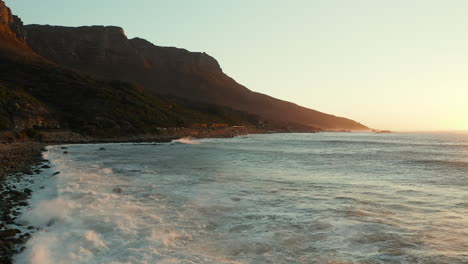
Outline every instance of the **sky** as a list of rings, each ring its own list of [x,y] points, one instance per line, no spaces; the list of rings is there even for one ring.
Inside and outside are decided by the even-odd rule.
[[[164,0],[40,0],[5,0],[6,4],[27,24],[43,24],[73,26],[90,25],[114,25],[123,27],[128,38],[141,37],[161,46],[171,46],[208,53],[219,61],[223,71],[250,89],[320,111],[353,119],[373,128],[400,131],[468,130],[468,0],[320,0]]]

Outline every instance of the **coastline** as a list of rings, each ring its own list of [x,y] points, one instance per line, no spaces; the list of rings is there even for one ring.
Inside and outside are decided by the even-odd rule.
[[[24,249],[24,245],[31,236],[27,230],[31,230],[35,227],[25,227],[20,229],[26,229],[21,231],[15,221],[19,214],[19,208],[23,207],[28,205],[26,201],[31,195],[31,190],[27,188],[22,188],[21,185],[24,181],[33,181],[34,175],[38,175],[41,171],[41,167],[47,161],[42,158],[42,153],[46,144],[37,142],[23,142],[17,143],[0,144],[0,241],[0,263],[12,263],[12,257]],[[33,179],[25,179],[30,177]]]
[[[37,199],[35,198],[42,197],[49,197],[47,196],[42,196],[46,193],[51,193],[47,189],[47,187],[46,188],[45,192],[39,191],[37,193],[36,191],[43,187],[40,186],[52,186],[54,185],[52,184],[43,182],[39,179],[45,179],[50,178],[52,182],[54,181],[54,177],[49,177],[56,171],[60,171],[64,172],[69,171],[70,168],[72,172],[74,168],[73,166],[60,167],[62,166],[55,167],[58,165],[66,164],[67,160],[69,160],[69,158],[65,157],[68,155],[62,155],[62,153],[66,151],[70,151],[70,155],[80,155],[80,161],[77,163],[81,165],[86,165],[88,166],[83,166],[83,168],[92,168],[94,167],[89,165],[93,165],[95,161],[100,160],[101,160],[101,158],[97,159],[92,157],[94,156],[92,155],[100,155],[97,157],[102,157],[103,159],[104,160],[108,158],[113,159],[113,156],[114,150],[118,152],[118,151],[122,150],[119,155],[122,159],[123,160],[121,160],[114,161],[117,163],[107,163],[106,165],[100,164],[97,168],[96,172],[92,171],[95,169],[92,169],[88,171],[82,173],[81,171],[75,172],[73,173],[80,173],[78,174],[88,175],[87,178],[82,179],[87,182],[89,186],[100,186],[99,182],[89,181],[89,179],[95,179],[95,173],[102,173],[102,174],[104,178],[107,174],[110,178],[115,176],[113,172],[112,171],[113,169],[117,169],[115,172],[120,168],[126,168],[125,171],[129,170],[127,171],[131,174],[126,175],[129,176],[133,176],[132,172],[133,167],[128,167],[127,165],[131,164],[135,164],[135,161],[139,161],[140,160],[142,156],[138,156],[142,153],[147,154],[147,152],[141,152],[142,150],[146,151],[147,150],[153,151],[153,147],[148,147],[146,146],[142,148],[137,148],[136,152],[129,152],[128,150],[133,148],[132,145],[134,144],[117,144],[116,147],[109,145],[110,146],[102,146],[91,144],[83,144],[83,146],[66,146],[62,145],[62,146],[58,145],[54,146],[51,150],[48,146],[47,149],[50,151],[48,152],[43,153],[45,159],[50,159],[51,163],[51,164],[44,163],[40,165],[40,167],[44,165],[51,165],[49,166],[53,168],[48,168],[40,169],[44,171],[39,175],[26,176],[23,178],[24,182],[24,186],[23,186],[19,188],[23,188],[27,187],[31,189],[32,189],[33,195],[33,199],[27,201],[31,204],[23,207],[18,210],[20,213],[25,211],[23,210],[29,210],[28,207],[36,208],[42,208],[36,206],[38,201],[42,199]],[[22,240],[26,242],[28,235],[25,233],[31,233],[34,239],[30,240],[28,244],[26,245],[26,251],[21,251],[21,250],[25,245],[18,243],[17,247],[14,251],[12,250],[9,256],[7,257],[9,257],[8,261],[4,261],[4,260],[1,256],[0,259],[0,263],[11,263],[11,259],[13,259],[19,263],[29,263],[25,260],[29,260],[29,256],[30,258],[32,256],[31,252],[36,252],[33,250],[38,248],[36,247],[44,245],[41,243],[46,243],[47,241],[48,240],[36,239],[44,235],[48,234],[48,230],[47,232],[38,232],[34,231],[38,228],[35,227],[44,227],[45,229],[45,223],[49,223],[46,221],[50,221],[47,219],[41,223],[36,221],[35,215],[29,215],[29,217],[26,213],[26,218],[23,218],[23,216],[16,221],[19,223],[21,223],[25,225],[21,227],[18,227],[18,229],[23,230],[23,234],[17,234],[23,236],[22,238],[17,238],[18,240]],[[339,135],[336,133],[331,133],[329,134],[325,134],[319,137],[314,137],[314,135],[306,135],[308,134],[302,135],[298,134],[294,135],[286,135],[288,134],[280,135],[266,135],[266,138],[270,138],[271,142],[275,142],[274,145],[281,137],[285,137],[285,141],[283,141],[276,146],[282,147],[286,145],[285,143],[289,141],[290,141],[291,137],[303,137],[303,139],[308,140],[312,140],[321,141],[322,136],[323,137],[330,137],[335,138],[344,137],[352,140],[349,141],[350,146],[355,146],[354,135],[341,134]],[[194,152],[190,152],[188,151],[193,151],[193,149],[197,149],[206,150],[206,146],[201,148],[195,147],[197,148],[188,147],[188,145],[178,144],[156,144],[154,145],[159,145],[154,149],[154,153],[158,153],[154,158],[155,161],[159,159],[156,158],[162,156],[166,155],[170,156],[169,152],[173,150],[175,151],[179,151],[183,149],[184,153],[184,155],[189,158],[188,159],[193,159],[190,157],[198,157],[198,155],[191,155],[194,153],[201,153],[196,151]],[[113,182],[108,180],[110,179],[105,177],[103,182],[105,182],[104,187],[100,189],[97,189],[96,193],[99,197],[104,197],[103,194],[108,194],[111,196],[109,197],[114,197],[115,194],[117,198],[118,196],[119,198],[120,192],[126,193],[126,190],[130,190],[128,187],[131,185],[126,185],[119,181],[116,184],[112,185],[108,185],[107,182],[111,183]],[[241,205],[243,206],[248,202],[246,197],[239,196],[239,194],[244,192],[232,192],[234,193],[229,193],[229,195],[223,196],[222,196],[226,201],[229,206],[232,205],[236,206]],[[228,161],[225,164],[231,164],[229,165],[231,169],[238,168],[239,163],[235,162],[231,162],[231,155],[214,155],[217,156],[228,157],[220,160]],[[163,175],[167,175],[167,172],[168,171],[173,169],[173,165],[172,160],[171,158],[166,164],[170,166],[164,166],[158,162],[156,163],[158,167],[164,168],[164,167],[168,168],[166,172],[163,170],[161,171],[157,171]],[[188,169],[197,168],[202,168],[206,167],[207,164],[210,166],[212,165],[209,163],[199,165],[198,161],[203,160],[208,160],[206,159],[195,159],[193,164],[188,165],[187,167]],[[251,149],[252,143],[253,145],[255,141],[257,141],[256,137],[253,135],[254,140],[250,140],[248,139],[243,143],[248,144],[243,147],[241,147],[237,148],[238,152],[236,153],[241,153],[245,152],[245,148],[244,147],[246,146]],[[210,171],[209,169],[205,171],[206,170],[200,171],[196,169],[194,171],[194,175],[201,175],[200,179],[204,180],[205,179],[203,175],[204,175]],[[175,188],[173,189],[167,189],[169,193],[172,193],[175,189],[177,194],[177,191],[181,189],[178,188],[184,188],[177,184],[173,184],[171,185]],[[129,156],[134,156],[135,158],[134,160],[130,160],[126,165],[122,165],[122,167],[119,167],[120,162],[124,162],[122,161],[127,160]],[[229,147],[233,147],[233,146],[232,142],[227,142],[223,140],[213,140],[215,141],[210,141],[210,145],[213,142],[217,144],[218,142],[222,142],[227,143]],[[238,218],[243,221],[241,221],[237,222],[236,225],[232,225],[235,226],[244,227],[245,222],[244,221],[244,220],[248,218]],[[332,145],[325,145],[324,147],[322,143],[321,143],[314,145],[316,146],[320,146],[322,145],[326,150],[330,146],[336,145],[335,141],[331,141],[330,144]],[[334,199],[338,199],[339,204],[343,203],[343,197],[338,193]],[[383,149],[387,148],[386,144],[387,144],[385,139],[384,137],[381,141]],[[187,159],[181,159],[183,160],[177,160],[177,164],[185,164],[187,161]],[[219,177],[217,174],[216,170],[214,170],[210,172],[214,178]],[[369,139],[369,136],[372,140],[374,137],[373,135],[369,133],[368,135],[362,135],[366,138],[364,139]],[[234,140],[236,144],[236,145],[240,142],[244,141],[244,137],[242,137],[238,139],[240,140]],[[31,179],[35,180],[36,184],[32,184],[32,187],[28,187],[29,183]],[[157,196],[163,198],[165,193],[167,196],[167,193],[157,191],[158,195],[162,195],[161,196]],[[354,238],[354,234],[344,233],[344,235],[346,235],[350,238]],[[208,205],[203,202],[204,203],[200,203],[200,205],[202,209],[206,206],[210,206],[212,205]],[[398,187],[393,190],[397,193],[402,190],[401,187]],[[250,224],[248,225],[257,224],[255,219],[253,218],[252,218],[252,222],[248,223]],[[77,179],[76,174],[68,179],[67,178],[67,182],[71,179]],[[211,183],[206,185],[207,186],[202,188],[212,188],[213,186]],[[105,204],[105,206],[99,208],[113,208],[113,206],[108,206],[108,204]],[[262,151],[257,152],[261,155],[259,160],[263,160]],[[364,218],[367,216],[364,216],[361,222],[365,224],[367,218]],[[152,192],[156,189],[149,188],[151,189],[148,189],[148,193],[154,193]],[[214,192],[214,194],[219,194],[223,195],[226,193],[224,192]],[[30,226],[27,225],[31,225],[35,226],[30,229],[32,230],[24,230]],[[353,221],[354,224],[354,218],[353,214],[348,220]],[[182,193],[187,193],[190,195],[186,197],[192,197],[192,193],[190,192],[184,192]],[[95,208],[92,206],[87,206],[85,202],[83,208],[87,208],[90,207]],[[64,230],[59,228],[54,230],[54,232],[62,232],[59,230]],[[68,219],[79,219],[75,217],[78,214],[76,214],[72,217]],[[339,215],[340,219],[344,216],[340,213],[341,211],[336,215]],[[208,215],[208,217],[203,219],[211,221],[211,219]],[[127,145],[131,146],[129,148],[123,147],[121,147],[121,145],[125,146]],[[105,147],[105,151],[101,152],[101,147]],[[239,175],[248,175],[248,173],[239,173]],[[143,185],[141,186],[145,187],[147,182],[143,181]],[[87,192],[83,192],[83,193],[87,193],[88,190],[89,192],[89,189],[81,189]],[[301,153],[302,148],[302,144],[301,143],[301,148],[297,150]],[[269,175],[271,174],[268,172],[266,172],[262,174],[266,175]],[[389,230],[388,232],[392,234],[393,234],[394,230]],[[409,140],[403,135],[402,139],[405,140]],[[199,192],[196,192],[201,190],[202,189],[197,189],[198,187],[194,189],[198,190],[195,192],[195,194]],[[344,163],[342,167],[348,167],[348,165]],[[313,234],[316,230],[308,230]],[[42,209],[38,209],[40,210],[35,210],[38,212],[43,212]],[[363,144],[368,144],[364,142],[368,142],[365,140],[359,142],[363,142]],[[259,146],[264,146],[265,144],[261,142]],[[227,150],[229,151],[225,153],[235,153],[230,151],[233,151],[231,150]],[[315,221],[310,222],[313,224],[320,224],[320,222],[318,223],[313,222]],[[384,250],[388,249],[382,245],[382,249]],[[446,166],[444,165],[436,165],[440,163],[436,163],[435,167],[436,166]],[[306,173],[308,173],[307,168],[304,170],[302,170]],[[68,177],[70,175],[64,174],[61,175],[64,176]],[[393,202],[389,201],[389,206],[391,206]],[[144,170],[149,169],[153,170],[155,168],[144,168],[146,169]],[[138,171],[137,170],[136,174],[140,174],[142,172]],[[131,189],[132,190],[128,192],[130,193],[137,189]],[[273,197],[276,195],[272,192],[271,197]],[[224,231],[227,230],[231,233],[230,229],[223,229]],[[71,160],[72,159],[79,156],[73,156],[75,157],[70,157]],[[262,168],[265,168],[265,164],[261,165]],[[191,185],[187,185],[186,187],[192,188]],[[40,263],[42,262],[36,260],[35,264],[36,263]],[[111,168],[110,172],[105,171],[108,169]],[[12,175],[11,179],[15,179],[14,175]],[[302,236],[300,232],[298,232],[298,236]],[[109,240],[105,240],[103,237],[102,241],[111,241]],[[394,236],[390,237],[391,241],[393,241],[393,237]],[[383,257],[387,257],[388,255],[384,254],[386,255],[382,255]],[[409,195],[413,195],[413,192],[410,192]],[[276,158],[276,156],[272,154],[272,157]],[[306,156],[304,160],[309,160]],[[164,189],[163,186],[157,187],[160,188]],[[365,191],[365,186],[361,189]],[[110,200],[115,202],[115,200],[111,198]],[[82,229],[78,228],[77,230],[84,230],[86,229]],[[149,179],[153,176],[148,175]],[[131,154],[139,153],[136,155],[131,155]],[[64,159],[65,160],[61,160],[61,157],[65,158]],[[343,175],[347,176],[345,171]],[[333,236],[330,236],[330,239],[333,239]],[[279,186],[283,186],[282,182]],[[405,146],[400,149],[405,149]],[[241,158],[237,159],[240,160],[244,160]],[[134,186],[132,181],[131,187],[132,186]],[[141,192],[146,194],[146,191]],[[114,189],[113,187],[120,187]],[[138,217],[138,219],[143,219],[140,217]],[[363,235],[364,238],[367,233]],[[386,236],[387,233],[382,234]],[[56,252],[53,250],[49,252]],[[364,155],[367,155],[365,151]],[[82,160],[85,163],[81,163]],[[115,165],[118,164],[118,166],[112,166]],[[267,167],[270,164],[266,164]],[[216,184],[216,181],[212,183]],[[292,184],[296,184],[293,181]],[[349,201],[350,203],[355,201]],[[67,216],[71,216],[68,214],[67,212]],[[247,215],[251,215],[249,212]],[[164,221],[160,222],[164,224]],[[78,225],[78,227],[83,227],[79,225]],[[94,230],[92,227],[90,230]],[[404,237],[400,239],[406,239]],[[346,143],[340,143],[343,144],[348,144]],[[225,163],[218,163],[220,164],[224,164]],[[268,179],[270,177],[269,176],[266,178]],[[85,215],[90,215],[88,214],[82,214]],[[175,152],[171,154],[174,155]],[[35,232],[37,233],[32,233],[30,232]],[[340,237],[341,235],[343,233],[340,233]],[[139,183],[142,183],[142,182],[139,181]],[[208,189],[203,189],[203,190],[207,190]],[[141,193],[139,192],[134,192],[137,193]],[[98,222],[96,221],[91,221],[94,222]],[[237,229],[232,229],[235,230],[239,230]],[[0,238],[1,241],[3,239],[1,238]],[[142,145],[146,145],[148,144],[144,144]],[[265,145],[269,145],[271,144],[267,144]],[[41,148],[39,148],[40,152]],[[171,178],[170,176],[167,178]],[[81,176],[79,179],[81,180]],[[112,186],[112,188],[110,187],[108,186]],[[137,190],[141,190],[143,189],[139,189]],[[143,227],[146,225],[142,225]],[[418,146],[420,145],[415,144]],[[253,187],[256,186],[255,184]],[[346,207],[345,209],[342,210],[346,210]],[[401,249],[404,250],[405,248]],[[437,142],[434,143],[437,144]],[[207,147],[210,148],[210,146]],[[109,156],[112,155],[112,157]],[[103,234],[107,232],[102,233]],[[54,249],[53,246],[52,249]],[[252,256],[255,257],[255,255]],[[259,136],[262,137],[264,136]],[[252,137],[247,137],[250,138]],[[231,140],[226,140],[229,141]],[[75,152],[76,149],[77,151]],[[187,151],[189,152],[184,152]],[[195,164],[197,165],[192,165]],[[340,166],[342,165],[337,165]],[[155,172],[156,174],[156,169]],[[226,170],[229,171],[231,170]],[[176,172],[179,173],[181,172]],[[72,175],[74,174],[69,174]],[[352,179],[351,182],[352,184]],[[92,183],[94,184],[89,184]],[[215,185],[218,186],[220,185]],[[349,185],[352,186],[354,185]],[[240,190],[243,188],[239,189]],[[104,196],[107,197],[109,196]],[[232,202],[233,204],[230,203]],[[401,211],[396,211],[399,212]],[[49,213],[44,213],[47,214]],[[90,214],[93,215],[95,214]],[[99,215],[101,214],[96,214]],[[113,214],[108,214],[111,215]],[[386,216],[381,216],[384,217]],[[237,232],[239,231],[234,231]],[[320,232],[322,231],[317,231]],[[357,248],[352,248],[355,249]],[[2,250],[1,248],[0,251]]]
[[[68,131],[56,132],[42,132],[41,137],[39,141],[28,141],[8,143],[0,143],[0,259],[0,263],[11,263],[14,256],[25,249],[25,244],[31,236],[30,232],[34,232],[36,228],[32,226],[24,227],[15,222],[20,213],[21,208],[28,206],[27,200],[31,197],[32,190],[20,185],[25,182],[34,183],[34,176],[41,174],[43,170],[48,168],[48,160],[44,159],[42,153],[46,151],[45,147],[49,145],[115,143],[168,142],[186,137],[198,139],[205,138],[230,138],[250,134],[257,134],[291,132],[287,130],[282,130],[268,131],[264,129],[256,129],[245,127],[230,128],[206,129],[190,129],[186,128],[166,129],[159,135],[144,135],[128,137],[114,138],[98,138],[84,137],[78,134]],[[315,133],[312,131],[300,131],[305,132]]]
[[[317,130],[309,129],[300,129],[280,128],[270,129],[238,126],[233,127],[207,128],[186,128],[182,127],[178,128],[161,128],[157,134],[141,134],[132,136],[112,137],[108,138],[104,137],[93,137],[85,136],[69,131],[45,131],[37,133],[40,142],[48,144],[82,144],[105,143],[158,142],[168,142],[185,137],[200,139],[203,138],[231,138],[244,135],[251,134],[287,133],[317,133]]]

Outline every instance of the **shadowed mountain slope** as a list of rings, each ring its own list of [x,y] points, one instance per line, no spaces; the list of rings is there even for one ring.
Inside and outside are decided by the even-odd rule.
[[[71,27],[28,25],[25,29],[29,46],[38,53],[51,61],[97,76],[107,79],[119,79],[138,84],[144,89],[154,95],[165,94],[181,97],[194,101],[221,105],[260,116],[265,119],[283,122],[296,123],[326,129],[368,130],[366,126],[352,120],[323,113],[252,91],[241,85],[224,73],[216,60],[205,53],[193,52],[177,48],[156,46],[146,40],[138,38],[128,39],[121,28],[115,27],[94,26],[90,27]]]
[[[117,80],[100,80],[72,69],[67,68],[51,62],[32,51],[26,43],[22,23],[20,19],[12,15],[10,9],[0,0],[0,130],[13,129],[39,128],[50,129],[69,129],[83,134],[101,137],[108,137],[149,133],[156,133],[160,127],[170,127],[191,126],[198,123],[237,125],[256,125],[257,117],[224,107],[205,104],[195,104],[178,99],[164,98],[152,95],[135,85]]]

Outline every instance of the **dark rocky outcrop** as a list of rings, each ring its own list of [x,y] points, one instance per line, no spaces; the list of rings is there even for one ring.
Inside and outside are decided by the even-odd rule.
[[[184,98],[194,101],[221,105],[258,115],[268,120],[296,123],[327,129],[368,130],[365,126],[349,119],[333,116],[309,109],[259,93],[254,92],[239,84],[224,73],[216,60],[207,54],[169,47],[159,47],[141,38],[127,39],[122,28],[116,27],[93,26],[89,27],[72,27],[29,25],[24,27],[27,34],[27,43],[39,54],[55,62],[90,74],[108,79],[120,79],[138,84],[153,95],[165,94]]]
[[[104,71],[106,67],[116,66],[115,71],[120,67],[122,71],[127,67],[135,67],[139,70],[144,69],[150,70],[155,69],[170,72],[185,72],[185,73],[202,71],[211,72],[221,72],[221,68],[216,60],[205,53],[192,52],[182,49],[167,47],[158,47],[143,39],[137,38],[128,41],[122,28],[111,26],[97,26],[71,27],[32,25],[25,26],[28,34],[28,44],[38,53],[59,64],[75,67],[79,69],[87,65],[99,68]],[[108,75],[112,79],[119,79],[114,76]]]

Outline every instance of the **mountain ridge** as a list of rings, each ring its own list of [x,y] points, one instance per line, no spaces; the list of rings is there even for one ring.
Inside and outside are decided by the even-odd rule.
[[[351,120],[326,114],[249,90],[224,73],[217,60],[204,52],[195,52],[173,47],[159,47],[141,38],[128,39],[122,27],[104,26],[66,27],[56,26],[26,25],[0,0],[0,130],[11,129],[69,129],[80,134],[107,137],[157,133],[161,127],[212,127],[245,125],[269,130],[286,131],[341,130],[368,129],[361,124]],[[299,122],[305,117],[314,122]]]
[[[149,94],[136,85],[118,80],[102,80],[50,61],[35,53],[25,42],[27,35],[20,19],[13,16],[10,9],[0,0],[0,131],[32,129],[49,130],[68,130],[95,137],[108,138],[146,134],[159,134],[161,127],[190,127],[199,124],[210,126],[224,126],[235,125],[256,126],[258,119],[254,116],[224,107],[206,104],[196,104],[178,99],[164,98]]]
[[[297,123],[327,130],[368,130],[369,128],[353,120],[324,113],[250,90],[225,74],[216,59],[203,52],[190,52],[184,49],[169,47],[161,47],[141,38],[128,39],[121,27],[109,26],[94,26],[68,27],[44,25],[25,25],[28,45],[39,54],[54,62],[106,79],[113,79],[117,78],[137,84],[153,95],[168,95],[180,97],[193,101],[221,105],[256,115],[266,119],[287,123]]]
[[[1,54],[3,56],[14,57],[17,59],[28,59],[30,60],[35,59],[39,59],[39,57],[27,44],[25,40],[24,28],[22,20],[17,16],[13,15],[11,9],[7,7],[3,1],[0,1],[0,48],[10,52]]]

